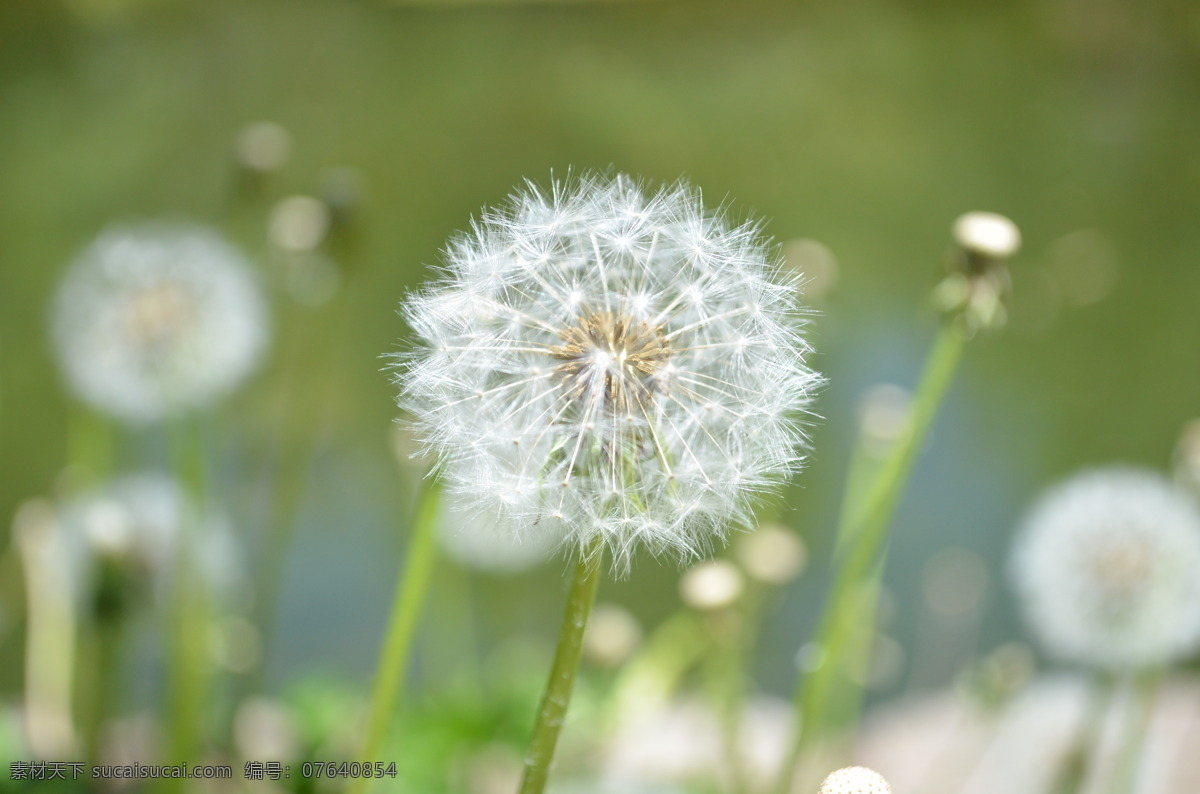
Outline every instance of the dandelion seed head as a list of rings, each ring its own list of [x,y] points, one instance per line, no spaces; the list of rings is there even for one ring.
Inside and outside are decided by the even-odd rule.
[[[110,229],[93,242],[73,263],[58,292],[53,315],[54,339],[66,379],[81,398],[103,412],[132,423],[154,422],[203,406],[232,390],[257,365],[267,342],[266,304],[241,255],[215,233],[190,225],[148,224]]]
[[[1060,659],[1111,670],[1139,669],[1179,661],[1200,646],[1200,514],[1191,499],[1155,473],[1133,469],[1109,468],[1083,473],[1048,493],[1032,512],[1018,538],[1012,562],[1013,579],[1029,624],[1048,652]]]
[[[65,562],[77,599],[84,600],[97,584],[101,565],[113,565],[139,582],[148,593],[164,594],[175,569],[183,531],[191,531],[195,542],[194,550],[197,567],[217,590],[228,592],[238,583],[239,576],[233,540],[224,519],[216,515],[201,515],[173,478],[155,473],[125,475],[105,486],[81,494],[64,504],[58,519],[66,558]]]
[[[529,184],[501,208],[486,210],[469,231],[449,243],[443,279],[408,300],[405,313],[421,343],[415,353],[400,357],[401,404],[415,415],[419,436],[437,457],[450,492],[476,514],[497,515],[506,527],[549,526],[563,547],[583,548],[603,539],[621,568],[638,547],[656,553],[695,557],[733,525],[746,524],[753,500],[800,466],[805,440],[802,418],[820,378],[808,368],[795,276],[785,275],[755,223],[737,224],[704,208],[698,190],[680,184],[649,192],[629,177],[585,176],[541,190]]]
[[[871,769],[860,766],[841,768],[828,775],[820,786],[818,794],[891,794],[891,787],[883,776]]]

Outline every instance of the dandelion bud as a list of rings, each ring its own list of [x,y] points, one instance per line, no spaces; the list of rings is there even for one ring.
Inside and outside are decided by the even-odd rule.
[[[269,237],[273,247],[285,252],[300,253],[314,250],[322,242],[330,226],[330,213],[326,203],[309,196],[298,195],[286,198],[277,203],[271,212],[269,224]]]
[[[264,121],[247,125],[238,136],[236,144],[236,153],[239,164],[248,170],[263,173],[275,171],[282,167],[290,156],[292,146],[291,137],[287,130],[279,124]]]
[[[939,284],[934,293],[934,303],[943,312],[954,317],[963,332],[970,336],[979,330],[1001,328],[1008,319],[1007,303],[1010,281],[1004,262],[1019,250],[1021,242],[1020,232],[1014,223],[1006,217],[991,212],[970,212],[959,217],[955,222],[953,232],[958,249],[951,263],[951,273]]]
[[[725,560],[713,560],[694,566],[685,573],[680,582],[680,595],[685,604],[697,610],[714,610],[730,606],[735,603],[744,591],[744,582],[741,574],[735,566]]]
[[[592,611],[583,642],[583,652],[594,663],[607,667],[616,667],[625,661],[632,653],[640,642],[642,637],[642,631],[636,619],[626,610],[611,604],[600,604]]]
[[[818,794],[891,794],[891,789],[886,779],[877,772],[865,767],[855,766],[840,769],[828,775],[820,786]]]
[[[807,560],[807,552],[803,542],[793,530],[777,525],[767,525],[740,538],[736,549],[739,561],[747,573],[756,580],[768,585],[782,585],[796,578],[803,570]]]
[[[970,212],[960,216],[955,222],[953,230],[956,243],[965,251],[972,255],[987,259],[997,260],[1010,258],[1016,254],[1021,245],[1021,237],[1019,229],[1011,220],[1000,214],[989,212]]]
[[[400,357],[401,404],[412,412],[423,443],[436,455],[451,497],[516,534],[530,527],[549,528],[566,548],[608,547],[618,568],[625,568],[636,548],[694,558],[734,526],[749,524],[754,499],[800,466],[805,440],[800,418],[820,378],[807,367],[795,276],[784,275],[755,224],[735,224],[703,207],[699,192],[682,184],[647,193],[631,178],[590,176],[552,184],[548,193],[529,185],[502,208],[489,210],[448,248],[444,279],[408,300],[405,313],[421,343],[414,353]]]
[[[365,178],[359,170],[349,167],[337,167],[327,172],[323,177],[319,194],[329,209],[332,227],[342,227],[349,224],[362,207],[365,191]]]

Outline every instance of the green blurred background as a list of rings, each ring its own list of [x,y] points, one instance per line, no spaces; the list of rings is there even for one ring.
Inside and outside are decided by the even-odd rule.
[[[837,259],[837,285],[816,302],[813,365],[831,378],[818,403],[812,463],[787,494],[780,516],[809,540],[815,564],[772,611],[756,664],[764,689],[788,692],[794,653],[809,633],[824,592],[826,554],[861,393],[879,381],[911,386],[935,323],[926,299],[950,247],[950,223],[963,210],[992,209],[1015,218],[1026,248],[1014,263],[1013,318],[1003,334],[974,341],[899,513],[887,578],[893,607],[889,631],[910,653],[882,694],[944,683],[974,655],[1020,635],[1004,585],[1003,562],[1012,526],[1037,489],[1081,465],[1121,461],[1165,467],[1183,423],[1200,412],[1200,5],[1168,1],[1036,0],[985,4],[843,0],[823,2],[422,3],[297,0],[5,0],[0,5],[0,548],[8,549],[8,519],[26,498],[51,494],[66,459],[71,408],[47,341],[47,304],[75,252],[113,220],[192,218],[219,226],[258,261],[275,294],[275,348],[267,367],[212,421],[219,485],[251,543],[262,517],[253,473],[266,450],[317,427],[293,542],[281,565],[285,582],[266,686],[322,671],[365,687],[403,550],[414,476],[391,455],[393,392],[381,357],[403,344],[397,301],[426,276],[447,236],[527,177],[542,182],[569,169],[612,168],[663,181],[686,175],[714,205],[729,198],[736,213],[763,217],[776,240],[817,239]],[[440,568],[419,654],[426,682],[440,660],[479,653],[515,632],[549,644],[558,621],[561,561],[515,577],[471,576],[475,608],[454,601],[463,571]],[[322,307],[294,306],[267,241],[271,207],[297,193],[345,205],[346,222],[323,251],[341,275],[338,295]],[[677,566],[646,560],[602,593],[651,624],[677,609]],[[21,577],[15,554],[0,556],[0,694],[13,701],[21,686]],[[275,174],[252,178],[236,164],[235,141],[248,124],[266,120],[288,130],[292,155]],[[964,555],[987,564],[986,590],[971,616],[938,608],[938,571]],[[121,449],[129,461],[154,440],[134,438]],[[280,420],[280,395],[290,395],[293,414],[307,421]]]

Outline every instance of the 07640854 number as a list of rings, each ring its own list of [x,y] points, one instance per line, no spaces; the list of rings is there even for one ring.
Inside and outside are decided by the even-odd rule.
[[[379,778],[386,777],[395,778],[397,774],[397,768],[395,762],[388,764],[381,762],[304,762],[301,766],[301,775],[305,778]]]

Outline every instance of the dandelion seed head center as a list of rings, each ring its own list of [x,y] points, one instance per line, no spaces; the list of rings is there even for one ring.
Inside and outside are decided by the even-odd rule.
[[[149,284],[132,292],[127,298],[123,314],[124,329],[131,339],[147,348],[168,346],[177,342],[186,331],[194,316],[195,307],[191,297],[181,285],[165,280]]]
[[[1119,541],[1114,539],[1091,550],[1087,563],[1098,584],[1116,594],[1133,594],[1142,590],[1153,575],[1153,552],[1146,544],[1133,539]]]
[[[563,378],[572,396],[586,399],[602,386],[602,402],[605,409],[631,415],[644,410],[644,395],[654,390],[652,376],[666,366],[671,354],[670,345],[661,328],[619,312],[603,311],[583,314],[576,324],[559,332],[562,343],[551,347],[548,354],[560,362],[555,369]]]

